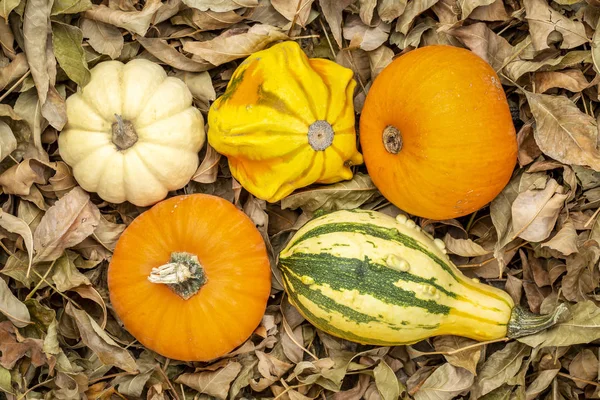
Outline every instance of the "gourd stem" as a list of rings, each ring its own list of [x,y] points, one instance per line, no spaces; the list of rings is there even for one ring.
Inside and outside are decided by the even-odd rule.
[[[309,126],[308,133],[308,141],[313,150],[318,151],[322,151],[326,149],[333,143],[334,135],[334,131],[331,125],[327,121],[323,120],[317,120]]]
[[[137,134],[133,125],[129,120],[123,120],[121,116],[115,113],[116,122],[112,124],[112,142],[116,145],[119,150],[125,150],[133,146],[137,142],[138,138]]]
[[[515,307],[512,312],[508,327],[507,337],[512,338],[517,338],[538,333],[555,325],[562,315],[564,315],[568,310],[565,304],[561,303],[554,309],[552,313],[545,315],[540,315],[534,314],[525,309],[520,306]]]
[[[173,252],[168,263],[156,268],[152,269],[148,279],[151,283],[163,284],[167,285],[172,291],[185,300],[189,299],[197,293],[206,282],[206,278],[203,268],[196,255],[184,252]]]
[[[401,150],[403,145],[403,141],[402,136],[399,130],[395,127],[389,124],[383,131],[382,138],[384,147],[389,153],[394,154],[398,154]]]

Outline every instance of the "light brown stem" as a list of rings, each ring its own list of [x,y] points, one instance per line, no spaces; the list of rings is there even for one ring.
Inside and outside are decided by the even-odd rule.
[[[168,263],[156,268],[152,269],[148,279],[152,283],[167,285],[172,291],[185,300],[194,296],[206,282],[206,277],[203,268],[196,255],[191,254],[184,252],[173,252]]]
[[[123,120],[121,116],[115,113],[116,122],[112,123],[112,142],[116,145],[119,150],[125,150],[133,146],[137,142],[138,138],[137,134],[133,125],[129,120]]]
[[[382,138],[384,146],[387,151],[392,154],[397,154],[401,151],[403,144],[402,136],[399,130],[395,127],[389,124],[383,131]]]

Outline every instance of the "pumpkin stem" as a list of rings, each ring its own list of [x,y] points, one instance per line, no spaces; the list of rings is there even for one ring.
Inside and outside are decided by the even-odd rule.
[[[311,147],[316,151],[322,151],[326,149],[333,143],[334,135],[334,131],[331,125],[327,121],[323,120],[317,120],[309,126],[308,133],[308,141]]]
[[[383,143],[385,148],[389,153],[394,154],[398,154],[402,148],[403,143],[402,136],[399,130],[395,127],[389,124],[383,131]]]
[[[173,252],[168,263],[157,268],[153,268],[148,278],[149,282],[156,283],[165,284],[175,293],[185,300],[190,298],[195,295],[206,282],[206,277],[203,269],[196,255],[184,252]]]
[[[112,142],[116,145],[119,150],[125,150],[133,146],[137,142],[138,138],[137,134],[132,123],[127,120],[123,120],[121,116],[115,113],[116,122],[112,124]]]
[[[512,338],[517,338],[538,333],[555,325],[561,316],[567,312],[568,310],[565,304],[561,303],[556,307],[552,313],[545,315],[537,315],[519,306],[515,307],[512,312],[508,327],[507,337]]]

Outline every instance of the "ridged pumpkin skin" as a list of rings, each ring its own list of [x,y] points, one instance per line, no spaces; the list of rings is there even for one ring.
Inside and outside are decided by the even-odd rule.
[[[470,213],[484,206],[497,196],[508,182],[515,166],[517,153],[516,135],[509,108],[500,80],[492,68],[482,59],[470,51],[456,47],[435,45],[417,49],[399,57],[386,67],[375,80],[368,93],[360,120],[360,143],[370,177],[385,197],[401,209],[413,215],[439,220],[459,217]],[[394,155],[399,143],[393,135],[384,138],[384,132],[389,125],[399,131],[402,141],[400,150]]]
[[[285,288],[291,302],[308,321],[325,332],[354,342],[388,346],[414,343],[432,336],[449,334],[463,336],[479,340],[492,340],[506,336],[514,304],[510,296],[503,291],[465,277],[448,258],[442,242],[425,233],[411,220],[402,215],[395,219],[379,212],[362,210],[335,211],[311,220],[299,230],[280,254],[279,260]]]
[[[188,183],[198,166],[198,154],[205,141],[204,120],[199,110],[192,105],[192,94],[184,82],[177,78],[168,76],[160,65],[145,59],[135,59],[125,64],[118,61],[104,61],[92,68],[90,82],[66,100],[68,122],[58,139],[59,151],[63,160],[73,168],[74,177],[85,190],[98,193],[101,198],[109,202],[116,203],[127,201],[139,206],[151,205],[165,198],[169,191],[180,189]],[[132,131],[134,138],[116,138],[119,126],[117,116]]]
[[[362,164],[363,160],[356,147],[355,120],[353,105],[353,91],[356,84],[351,70],[325,59],[308,59],[296,42],[287,41],[250,55],[235,71],[224,94],[215,101],[209,110],[208,119],[209,124],[208,139],[211,146],[220,153],[227,156],[231,172],[243,187],[260,199],[275,202],[290,194],[296,189],[315,183],[332,183],[352,178],[351,165]]]
[[[219,197],[200,194],[173,197],[159,203],[135,219],[120,237],[108,270],[108,282],[111,303],[126,329],[145,346],[166,357],[187,361],[206,361],[224,355],[245,341],[259,324],[264,313],[270,292],[271,271],[264,241],[252,221],[232,204]],[[195,295],[185,300],[164,284],[149,282],[152,270],[168,262],[175,251],[196,255],[205,273],[206,282]]]

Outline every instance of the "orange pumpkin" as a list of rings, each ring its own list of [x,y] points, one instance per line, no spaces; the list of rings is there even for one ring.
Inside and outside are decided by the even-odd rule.
[[[270,292],[271,271],[264,241],[252,221],[232,204],[222,198],[201,194],[174,197],[159,203],[135,219],[120,237],[108,270],[108,283],[112,305],[127,330],[145,346],[166,357],[187,361],[207,361],[226,354],[246,340],[260,323]]]
[[[468,50],[455,47],[435,45],[413,50],[397,58],[382,71],[369,90],[360,119],[360,141],[364,158],[369,174],[377,187],[388,200],[410,214],[433,219],[449,219],[466,215],[484,206],[500,193],[509,180],[516,162],[517,152],[516,135],[509,108],[500,80],[492,68],[482,59]]]

